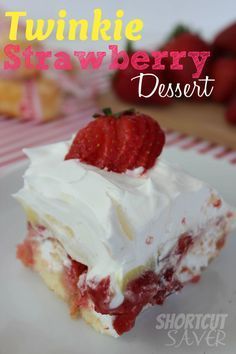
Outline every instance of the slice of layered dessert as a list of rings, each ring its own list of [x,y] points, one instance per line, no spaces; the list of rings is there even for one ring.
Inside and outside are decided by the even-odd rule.
[[[159,157],[165,141],[164,134],[157,122],[145,115],[131,111],[123,112],[115,115],[109,110],[105,110],[104,114],[99,114],[84,128],[79,131],[72,141],[61,142],[47,146],[26,150],[31,163],[24,176],[24,187],[15,195],[26,211],[28,223],[28,231],[25,241],[17,247],[17,256],[27,266],[39,273],[46,284],[69,304],[72,316],[79,315],[100,332],[115,336],[119,336],[132,328],[139,313],[149,305],[161,305],[170,294],[177,292],[188,282],[198,280],[202,271],[222,248],[235,220],[236,214],[222,199],[216,191],[203,182],[185,173],[177,167],[168,164]]]

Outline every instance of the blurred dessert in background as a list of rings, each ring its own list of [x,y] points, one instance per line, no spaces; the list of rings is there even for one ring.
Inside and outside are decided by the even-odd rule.
[[[20,23],[18,27],[17,40],[12,42],[9,39],[9,34],[10,22],[6,17],[2,16],[0,23],[0,89],[0,114],[7,118],[16,118],[20,120],[25,120],[34,121],[38,123],[50,121],[61,117],[65,114],[64,109],[68,97],[73,97],[78,100],[78,107],[80,99],[88,98],[92,93],[92,89],[85,85],[80,78],[79,66],[73,61],[73,67],[71,71],[59,70],[55,70],[49,65],[49,70],[40,70],[36,64],[37,59],[35,55],[30,56],[30,65],[22,65],[17,69],[4,70],[4,62],[8,59],[4,49],[9,43],[19,47],[20,51],[29,50],[33,53],[46,49],[39,41],[27,41],[24,34],[25,28],[24,23]]]
[[[7,117],[14,117],[25,120],[33,120],[36,122],[44,122],[49,121],[60,116],[63,97],[62,91],[56,81],[50,79],[42,75],[37,76],[25,79],[0,79],[0,113]]]

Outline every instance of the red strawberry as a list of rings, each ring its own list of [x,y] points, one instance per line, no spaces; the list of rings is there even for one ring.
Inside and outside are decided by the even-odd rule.
[[[168,42],[160,50],[171,52],[169,51],[210,51],[210,46],[197,34],[191,32],[187,27],[181,25],[176,27],[176,28],[170,36]],[[183,66],[183,70],[168,70],[168,76],[169,81],[175,84],[180,83],[181,90],[185,84],[191,84],[195,79],[192,78],[192,74],[196,72],[196,68],[191,57],[181,58],[180,62]],[[206,62],[202,72],[200,78],[204,78],[206,76],[208,69],[208,62]],[[167,58],[162,62],[166,62],[169,68],[172,63],[172,58]],[[204,85],[204,83],[198,82],[199,85]],[[198,98],[197,96],[192,98]]]
[[[227,54],[227,53],[236,55],[236,21],[229,26],[219,33],[215,38],[213,42],[213,46],[214,50],[216,53],[220,53]]]
[[[225,118],[227,122],[231,124],[236,125],[236,96],[234,96],[230,101],[226,111]]]
[[[82,162],[93,165],[100,168],[120,173],[140,167],[143,167],[145,171],[153,166],[157,158],[161,153],[165,140],[165,136],[158,123],[148,116],[140,113],[137,113],[132,110],[123,112],[113,115],[110,109],[105,109],[101,115],[96,115],[96,119],[78,132],[72,144],[68,153],[65,157],[65,160],[74,159],[78,159]]]
[[[171,102],[168,97],[161,98],[156,91],[152,96],[148,98],[139,97],[138,92],[139,79],[131,80],[134,77],[138,76],[141,72],[145,74],[155,74],[159,79],[159,84],[163,83],[165,82],[164,71],[155,71],[151,69],[152,64],[150,61],[150,68],[143,70],[139,71],[133,68],[131,64],[128,65],[127,69],[123,70],[118,70],[115,74],[112,81],[112,85],[114,90],[118,97],[127,102],[134,104],[156,104],[165,105]],[[156,81],[155,77],[149,76],[144,77],[142,87],[142,94],[146,95],[150,94],[155,85]],[[131,59],[133,52],[129,44],[127,51]],[[149,60],[152,61],[152,59]]]
[[[219,58],[215,60],[212,64],[211,71],[211,78],[215,79],[214,85],[214,89],[211,96],[212,100],[216,102],[226,102],[233,95],[236,90],[236,59],[230,58],[224,57],[226,58]]]
[[[162,50],[173,51],[208,51],[210,50],[210,46],[197,34],[190,31],[190,29],[184,26],[180,25],[178,25],[174,30],[169,37],[169,38],[162,48]],[[182,59],[185,60],[185,58]]]

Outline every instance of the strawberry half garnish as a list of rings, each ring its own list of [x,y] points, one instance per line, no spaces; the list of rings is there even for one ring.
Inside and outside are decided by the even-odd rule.
[[[90,122],[87,126],[79,131],[73,141],[69,151],[65,157],[65,160],[74,159],[78,159],[82,162],[110,171],[120,173],[140,167],[143,167],[145,171],[154,166],[157,157],[161,154],[165,141],[165,135],[158,123],[149,116],[129,110],[115,114],[109,109],[104,109],[102,114],[96,114],[94,121]]]

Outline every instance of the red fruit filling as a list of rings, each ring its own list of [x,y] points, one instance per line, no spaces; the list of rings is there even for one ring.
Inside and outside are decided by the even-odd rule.
[[[195,283],[194,284],[199,282],[201,278],[201,276],[199,275],[194,276],[191,280],[191,283]]]
[[[28,267],[32,267],[34,263],[33,254],[33,245],[31,240],[26,239],[23,243],[18,245],[16,254],[17,258],[21,260],[24,265]]]
[[[216,208],[220,208],[222,204],[222,203],[221,199],[218,199],[213,202],[213,206]]]
[[[110,303],[113,297],[111,290],[109,277],[103,279],[98,283],[90,283],[88,287],[86,283],[87,266],[73,260],[69,257],[71,261],[71,267],[64,267],[63,281],[68,292],[72,315],[76,315],[81,307],[87,307],[89,299],[93,301],[95,309],[98,313],[113,315],[114,319],[113,326],[119,335],[131,329],[134,325],[137,316],[144,307],[149,304],[153,305],[158,304],[163,304],[166,297],[182,288],[182,284],[176,279],[174,274],[175,270],[173,266],[165,269],[158,275],[152,271],[147,271],[137,278],[130,281],[127,285],[124,294],[124,300],[122,304],[116,308],[110,309]],[[17,257],[27,266],[34,266],[33,254],[34,236],[40,236],[39,227],[36,233],[29,224],[29,230],[28,237],[17,249]],[[187,235],[183,235],[180,239],[176,247],[173,251],[177,256],[177,264],[181,259],[193,242],[191,236]]]
[[[193,244],[193,240],[191,236],[186,234],[185,234],[179,239],[176,251],[176,254],[184,255],[192,244]]]
[[[175,269],[172,267],[166,269],[158,275],[152,271],[146,271],[139,277],[130,281],[125,290],[123,303],[116,308],[112,309],[109,307],[113,296],[110,285],[110,278],[106,277],[98,283],[90,284],[86,289],[81,299],[81,294],[76,285],[78,283],[81,272],[72,273],[72,277],[70,281],[75,287],[75,291],[73,293],[73,305],[82,306],[85,304],[85,299],[89,298],[93,301],[96,311],[102,314],[114,315],[113,327],[119,335],[130,330],[134,326],[137,315],[140,313],[144,306],[149,304],[154,305],[156,304],[161,305],[167,296],[174,292],[178,291],[182,288],[182,284],[175,277],[174,273]],[[188,235],[182,235],[174,252],[178,257],[178,263],[193,243],[192,237]],[[83,270],[83,268],[79,267],[84,273],[88,270]],[[76,297],[78,294],[78,300]]]
[[[119,335],[130,330],[134,325],[137,316],[145,306],[149,304],[154,305],[161,305],[168,296],[172,293],[180,290],[184,286],[175,276],[175,270],[186,253],[193,244],[193,237],[187,234],[183,234],[176,246],[171,252],[169,256],[176,255],[176,262],[173,266],[165,268],[159,275],[150,270],[146,271],[137,278],[133,279],[128,283],[124,292],[124,300],[122,304],[116,308],[111,308],[110,305],[113,295],[110,284],[110,278],[106,277],[98,283],[86,283],[87,266],[84,265],[70,258],[71,262],[71,267],[64,267],[63,281],[68,292],[71,308],[71,314],[76,315],[81,307],[89,307],[89,300],[92,300],[96,311],[102,314],[108,314],[114,316],[113,327]],[[33,256],[34,246],[34,236],[40,236],[40,229],[38,228],[36,233],[29,224],[29,230],[28,237],[17,249],[17,257],[27,266],[33,266],[34,262]],[[220,249],[224,246],[225,237],[222,237],[217,243],[217,248]],[[198,275],[191,280],[196,283],[199,279]]]
[[[83,295],[77,284],[78,284],[79,278],[82,274],[87,272],[87,266],[84,265],[78,262],[71,259],[71,266],[69,267],[65,267],[64,269],[63,280],[66,288],[69,294],[70,300],[70,309],[71,315],[75,315],[79,312],[78,311],[81,306],[86,306],[87,302],[87,297]]]
[[[223,237],[222,237],[217,241],[216,246],[217,250],[221,250],[225,245],[226,239],[227,234],[224,234]]]

